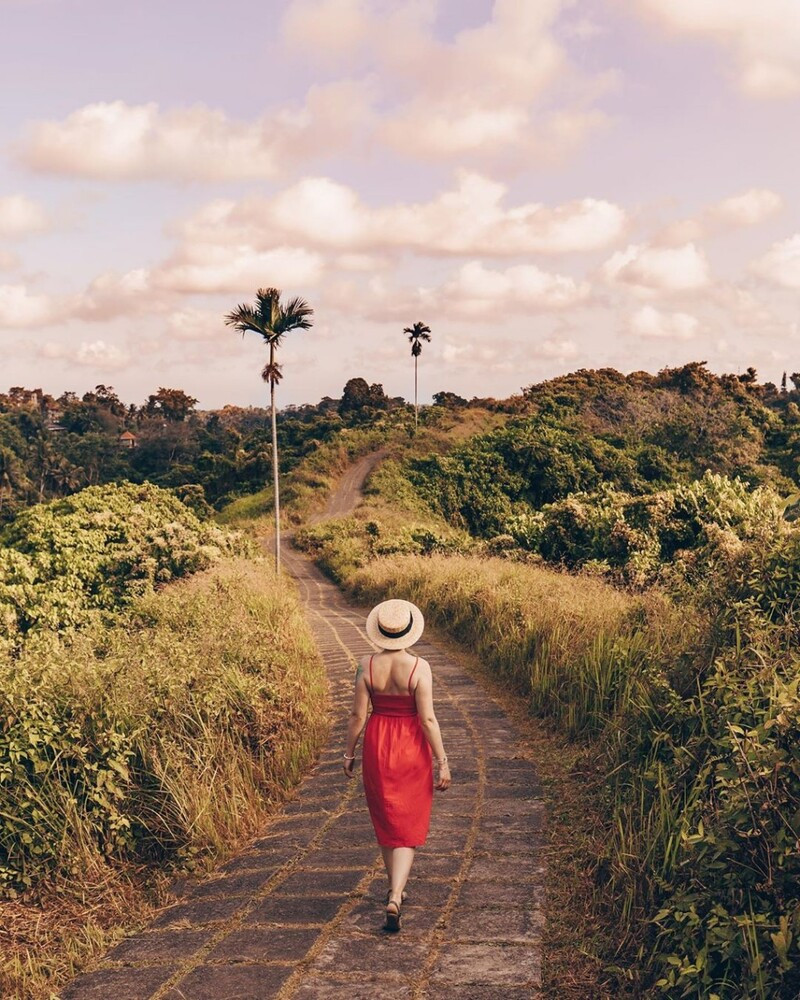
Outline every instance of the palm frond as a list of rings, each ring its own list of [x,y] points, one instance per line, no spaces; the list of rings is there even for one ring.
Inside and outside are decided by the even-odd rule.
[[[309,329],[312,325],[309,317],[315,312],[302,297],[293,297],[281,309],[279,324],[280,335],[292,329]]]
[[[224,317],[225,324],[231,326],[244,336],[245,332],[250,331],[258,333],[267,339],[268,334],[263,325],[257,312],[250,306],[241,304]]]
[[[266,364],[262,372],[262,379],[272,385],[277,385],[281,380],[283,376],[281,365],[274,361]]]
[[[225,323],[243,334],[248,331],[259,333],[267,343],[278,346],[284,334],[293,329],[309,329],[312,325],[309,318],[314,311],[305,300],[299,297],[292,298],[284,305],[280,302],[281,290],[271,286],[257,289],[255,306],[240,305],[225,317]]]

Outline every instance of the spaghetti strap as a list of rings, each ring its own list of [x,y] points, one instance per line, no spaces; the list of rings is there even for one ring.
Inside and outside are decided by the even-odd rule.
[[[417,657],[413,668],[409,677],[408,686],[408,694],[411,695],[413,694],[411,685],[413,677],[417,667],[419,661],[419,657]]]
[[[371,654],[369,662],[369,686],[370,694],[372,695],[374,689],[373,682],[372,662],[373,660],[374,654]]]

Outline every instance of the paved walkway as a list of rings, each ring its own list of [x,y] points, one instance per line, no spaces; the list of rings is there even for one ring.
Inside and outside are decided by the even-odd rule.
[[[432,644],[423,640],[414,648],[431,662],[435,679],[436,705],[454,778],[450,790],[436,794],[430,837],[414,863],[400,934],[388,935],[381,930],[387,885],[358,779],[349,782],[340,770],[356,657],[370,648],[363,629],[364,611],[352,607],[303,555],[287,551],[286,565],[296,578],[308,609],[310,622],[329,673],[334,718],[329,746],[289,803],[254,842],[202,883],[189,883],[144,932],[128,938],[107,954],[98,970],[80,977],[62,993],[63,1000],[365,1000],[515,1000],[538,997],[541,979],[542,871],[536,847],[544,813],[531,763],[514,757],[515,735],[505,715],[459,667]]]

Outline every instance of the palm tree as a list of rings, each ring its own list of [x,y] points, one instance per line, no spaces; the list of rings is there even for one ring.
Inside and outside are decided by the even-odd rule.
[[[269,348],[269,360],[262,372],[262,378],[270,384],[272,439],[272,454],[275,524],[275,556],[276,572],[280,572],[280,518],[277,435],[275,397],[275,387],[282,377],[281,367],[275,360],[276,350],[285,334],[294,329],[309,329],[312,324],[308,317],[314,313],[304,299],[297,297],[290,299],[285,305],[281,303],[279,289],[270,287],[257,290],[255,307],[240,305],[225,317],[225,323],[243,334],[249,331],[259,334]]]
[[[417,429],[418,421],[418,404],[417,400],[418,392],[418,357],[420,356],[422,349],[421,341],[431,342],[431,331],[429,327],[421,322],[417,322],[411,327],[404,328],[404,333],[408,334],[408,338],[411,344],[411,353],[414,358],[415,370],[415,430]]]

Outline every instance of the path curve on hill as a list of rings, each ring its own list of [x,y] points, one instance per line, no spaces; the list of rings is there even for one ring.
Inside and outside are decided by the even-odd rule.
[[[354,607],[300,552],[286,552],[286,567],[296,580],[329,675],[332,724],[329,745],[288,804],[270,822],[263,834],[204,881],[176,887],[177,901],[165,908],[144,932],[128,938],[107,954],[98,969],[75,980],[62,994],[63,1000],[379,1000],[521,1000],[540,996],[544,874],[538,848],[544,810],[531,763],[515,755],[516,736],[510,721],[453,659],[427,640],[414,647],[432,663],[437,691],[437,710],[453,772],[453,785],[446,793],[436,793],[430,837],[418,856],[409,884],[401,934],[388,936],[381,929],[386,883],[359,780],[347,781],[340,768],[356,659],[371,647],[363,630],[366,609]],[[352,466],[329,502],[328,513],[346,513],[359,501],[363,481],[379,457],[372,455]]]

